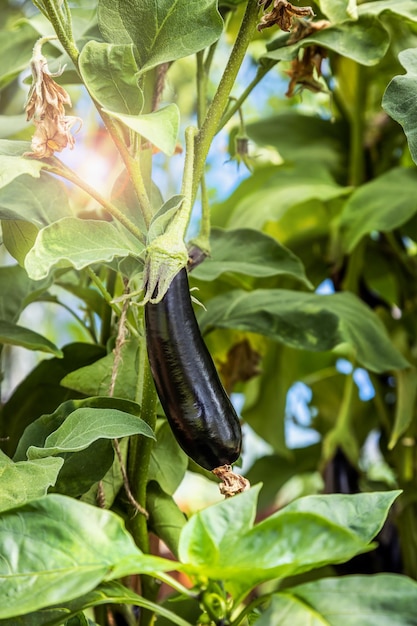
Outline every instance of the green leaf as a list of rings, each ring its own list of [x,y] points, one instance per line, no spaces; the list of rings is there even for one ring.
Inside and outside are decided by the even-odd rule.
[[[104,109],[108,109],[114,112],[137,115],[141,112],[143,104],[143,94],[138,85],[138,69],[135,59],[132,45],[115,45],[91,40],[85,45],[80,54],[79,61],[79,66],[81,74],[90,94]]]
[[[261,230],[269,222],[279,222],[286,216],[289,211],[293,214],[295,208],[313,199],[325,203],[350,193],[350,188],[343,187],[337,184],[326,169],[320,163],[298,161],[294,164],[274,165],[261,167],[255,171],[253,175],[242,183],[232,195],[223,203],[215,207],[214,219],[217,225],[217,215],[227,216],[227,222],[220,225],[230,228],[249,228]]]
[[[40,230],[34,246],[27,255],[25,261],[25,267],[30,277],[35,280],[45,278],[53,268],[73,267],[79,270],[84,268],[93,263],[112,261],[116,257],[139,256],[143,250],[143,244],[123,227],[112,222],[93,220],[84,220],[68,217],[60,220]]]
[[[129,2],[109,0],[100,0],[98,7],[99,26],[103,36],[107,41],[118,44],[129,44],[133,42],[136,46],[140,68],[142,72],[163,63],[188,56],[211,45],[221,36],[223,22],[217,10],[217,3],[213,0],[201,0],[197,3],[191,3],[187,0],[133,0]]]
[[[256,623],[259,626],[267,626],[278,623],[282,626],[341,626],[393,626],[409,626],[415,622],[415,608],[417,600],[417,583],[408,577],[392,574],[378,574],[370,576],[361,575],[326,578],[294,587],[273,595],[269,607]]]
[[[356,0],[316,0],[321,10],[331,22],[343,22],[350,19],[356,20],[358,16],[357,4]]]
[[[8,143],[16,143],[8,140],[0,140],[0,188],[5,187],[15,179],[24,174],[29,175],[35,178],[39,178],[41,170],[44,166],[43,162],[33,159],[25,158],[22,156],[7,155],[8,147]],[[24,143],[28,151],[30,148],[30,144],[25,142]],[[24,142],[16,142],[20,144]]]
[[[16,78],[20,72],[28,67],[32,53],[33,46],[37,38],[37,33],[26,20],[19,20],[0,31],[0,48],[2,52],[0,59],[0,89],[2,89]],[[7,10],[6,7],[2,7],[2,13]]]
[[[64,356],[61,350],[46,338],[36,332],[8,321],[0,320],[0,344],[6,344],[24,347],[26,349],[50,353],[58,357]]]
[[[33,246],[39,229],[35,225],[30,222],[19,220],[3,220],[1,223],[1,227],[3,238],[3,242],[8,252],[23,266],[26,255]]]
[[[63,347],[64,358],[53,358],[41,361],[16,388],[11,396],[0,409],[0,434],[5,440],[2,444],[3,448],[11,457],[14,453],[19,440],[26,427],[43,414],[48,414],[55,411],[56,407],[70,398],[79,396],[61,386],[60,381],[69,372],[99,359],[105,351],[103,347],[95,344],[81,343],[73,343]],[[23,454],[14,460],[26,460],[26,448],[24,448]]]
[[[393,346],[382,323],[376,314],[351,293],[339,293],[328,296],[298,292],[280,289],[260,289],[250,292],[235,290],[211,299],[207,305],[208,310],[202,314],[199,320],[202,331],[206,332],[212,327],[232,328],[244,331],[260,333],[292,347],[315,351],[331,350],[343,344],[348,344],[353,355],[362,365],[376,372],[406,368],[409,364]]]
[[[417,22],[417,8],[414,0],[398,0],[394,3],[389,0],[378,0],[376,1],[362,3],[358,8],[360,15],[367,15],[382,16],[386,13],[398,16],[412,22]]]
[[[389,47],[390,40],[389,33],[378,19],[370,15],[362,15],[358,21],[348,21],[322,29],[292,45],[287,45],[288,35],[281,35],[268,45],[268,51],[263,57],[277,61],[289,61],[293,59],[301,48],[312,45],[317,45],[333,51],[342,56],[353,60],[360,64],[367,66],[376,65],[385,55]]]
[[[412,422],[414,416],[417,393],[417,374],[415,368],[408,368],[396,372],[397,388],[397,401],[395,411],[395,418],[390,440],[388,446],[390,450],[396,445],[399,439],[406,431]]]
[[[117,578],[128,573],[152,572],[172,568],[173,562],[142,554],[135,545],[132,538],[125,529],[122,520],[112,513],[57,494],[52,494],[5,512],[0,517],[0,551],[2,555],[0,566],[0,618],[10,618],[74,599],[92,590],[102,581]]]
[[[90,364],[71,372],[61,380],[61,385],[86,395],[95,396],[108,396],[111,382],[114,362],[114,354],[110,353],[102,358]],[[125,398],[133,401],[136,397],[137,382],[139,374],[138,369],[138,344],[136,340],[131,339],[123,344],[121,352],[121,363],[119,367],[114,390],[115,397]]]
[[[182,531],[179,548],[180,560],[188,565],[183,569],[190,573],[224,581],[226,590],[233,594],[235,600],[241,599],[255,586],[263,581],[286,577],[328,564],[345,562],[355,555],[372,549],[369,542],[381,527],[394,499],[399,495],[399,491],[376,494],[330,495],[301,498],[254,526],[253,521],[259,487],[207,508],[192,517]]]
[[[406,75],[400,75],[393,78],[389,84],[383,96],[382,105],[386,112],[396,121],[402,126],[406,135],[413,161],[417,164],[417,113],[414,105],[417,92],[417,49],[408,49],[400,52],[398,56],[400,62],[406,71]]]
[[[147,424],[140,418],[116,409],[110,409],[86,407],[76,409],[69,415],[61,426],[47,437],[43,448],[31,446],[27,452],[29,460],[69,452],[75,452],[83,450],[99,439],[114,439],[139,434],[147,437],[154,438],[153,432]]]
[[[146,608],[155,613],[166,618],[169,624],[175,624],[178,626],[190,626],[190,623],[184,620],[166,608],[159,604],[155,604],[137,594],[120,583],[115,581],[100,584],[97,588],[82,596],[68,602],[61,603],[57,606],[25,615],[22,617],[15,617],[10,620],[2,620],[2,626],[62,626],[65,622],[65,626],[72,626],[72,623],[67,622],[71,616],[78,614],[80,611],[97,606],[111,604],[123,604]],[[91,626],[94,623],[89,620]]]
[[[185,517],[172,497],[162,490],[160,486],[154,481],[149,481],[147,488],[147,493],[146,508],[149,514],[149,529],[164,542],[174,555],[177,556],[179,540],[182,529],[187,521]]]
[[[281,275],[289,275],[301,281],[307,286],[312,287],[305,274],[301,261],[289,250],[270,237],[256,230],[242,228],[228,231],[213,228],[211,232],[211,253],[209,258],[193,270],[193,276],[200,280],[211,281],[227,271],[257,277],[263,277]]]
[[[30,222],[38,227],[42,227],[60,219],[73,214],[69,204],[67,188],[62,182],[45,173],[41,173],[40,178],[36,179],[25,174],[18,177],[0,190],[0,220],[22,220]]]
[[[340,227],[344,243],[348,252],[352,252],[362,237],[374,231],[388,232],[407,222],[417,211],[417,202],[414,191],[417,183],[417,174],[414,169],[395,168],[366,184],[360,186],[347,201],[340,216]]]
[[[17,265],[0,267],[0,320],[12,322],[16,322],[24,308],[34,300],[41,293],[45,290],[48,285],[47,281],[32,281],[27,275],[24,269]]]
[[[148,473],[148,480],[155,480],[166,494],[172,495],[180,485],[186,471],[188,464],[188,457],[181,449],[173,436],[172,431],[167,421],[165,419],[159,426],[156,435],[156,443],[152,448],[151,456]]]
[[[304,171],[308,173],[309,167],[306,161],[306,143],[309,147],[309,163],[319,163],[335,175],[345,174],[346,164],[346,144],[348,140],[348,129],[345,123],[337,120],[323,119],[317,115],[308,115],[290,110],[280,112],[276,115],[264,118],[247,125],[246,129],[249,137],[259,145],[271,146],[275,147],[284,160],[294,163],[304,163]]]
[[[0,451],[0,512],[12,508],[29,501],[46,495],[48,488],[54,485],[57,479],[58,474],[63,464],[63,459],[57,458],[49,458],[30,461],[22,461],[15,463]]]
[[[162,108],[147,114],[135,115],[121,114],[111,110],[105,109],[106,113],[122,122],[129,128],[152,143],[157,148],[161,151],[170,156],[174,154],[177,142],[180,118],[179,110],[176,104],[172,103]]]

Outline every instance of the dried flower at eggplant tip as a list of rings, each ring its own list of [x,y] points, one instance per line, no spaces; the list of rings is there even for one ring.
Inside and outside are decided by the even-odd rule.
[[[261,31],[266,28],[276,25],[283,31],[289,32],[293,18],[302,17],[314,17],[314,13],[312,7],[296,7],[286,0],[260,0],[258,3],[264,10],[269,8],[273,2],[273,6],[270,12],[263,15],[260,22],[257,27],[259,31]]]

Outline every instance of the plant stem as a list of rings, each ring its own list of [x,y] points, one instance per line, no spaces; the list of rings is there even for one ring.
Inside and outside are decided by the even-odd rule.
[[[65,13],[66,23],[63,22],[63,15],[56,0],[43,0],[43,4],[47,13],[49,19],[63,47],[71,59],[77,69],[77,65],[79,54],[76,44],[73,38],[72,32],[71,15],[65,2]]]
[[[148,478],[148,471],[153,443],[152,439],[147,437],[133,436],[129,442],[128,467],[128,479],[135,500],[145,509],[146,505],[146,493]],[[155,432],[156,420],[156,392],[147,356],[145,342],[141,341],[139,371],[141,375],[138,384],[138,401],[141,405],[141,417]],[[145,515],[136,515],[129,521],[129,528],[138,547],[145,553],[150,553],[150,548],[147,521]],[[142,575],[141,580],[142,594],[147,600],[155,601],[160,587],[153,577]],[[153,613],[145,609],[141,614],[141,626],[147,626],[153,623]]]
[[[227,64],[212,102],[208,110],[203,124],[196,138],[195,157],[194,163],[193,200],[195,198],[200,180],[205,167],[205,163],[211,144],[213,138],[217,131],[221,119],[227,106],[229,97],[253,34],[258,18],[259,6],[256,0],[248,0],[246,9],[241,26]]]
[[[145,243],[144,235],[137,226],[118,209],[115,205],[108,201],[94,188],[84,181],[72,170],[66,167],[58,161],[61,165],[57,167],[50,165],[45,165],[44,169],[48,172],[62,177],[76,185],[98,202],[108,213],[118,221],[138,239],[143,243]]]
[[[349,183],[356,187],[363,183],[365,176],[364,145],[364,134],[365,126],[364,113],[366,109],[367,81],[366,83],[366,68],[356,63],[356,86],[353,107],[350,122],[350,144],[349,167]]]

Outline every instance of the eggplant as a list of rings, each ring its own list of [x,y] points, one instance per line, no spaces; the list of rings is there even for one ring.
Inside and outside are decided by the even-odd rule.
[[[212,470],[220,466],[232,464],[241,455],[242,435],[239,419],[221,382],[210,354],[202,338],[192,305],[188,282],[187,270],[183,268],[174,278],[162,300],[156,304],[148,302],[145,306],[145,321],[148,356],[152,374],[160,401],[176,440],[189,457],[205,469]]]

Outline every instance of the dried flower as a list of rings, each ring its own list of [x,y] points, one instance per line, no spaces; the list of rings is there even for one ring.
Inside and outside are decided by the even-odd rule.
[[[323,58],[327,57],[327,52],[322,47],[315,45],[304,48],[302,57],[294,59],[291,64],[291,68],[287,73],[291,79],[286,95],[288,98],[294,95],[296,87],[306,88],[314,92],[318,92],[323,91],[323,86],[314,76],[315,72],[319,78],[321,75],[321,65]]]
[[[296,7],[286,0],[259,0],[259,5],[265,10],[267,10],[273,2],[273,6],[270,12],[263,15],[257,29],[261,31],[266,28],[276,25],[284,31],[289,32],[291,27],[292,19],[295,17],[314,17],[314,13],[311,7]]]
[[[41,54],[42,44],[52,38],[47,37],[39,39],[34,47],[31,62],[31,66],[33,81],[25,107],[28,121],[32,119],[36,127],[35,133],[32,139],[32,151],[24,155],[39,158],[48,158],[56,152],[60,152],[66,147],[73,148],[75,141],[70,131],[74,125],[82,123],[80,118],[65,115],[65,105],[71,106],[71,100],[66,90],[55,82],[52,78],[62,74],[64,68],[55,74],[49,71],[47,59]]]

